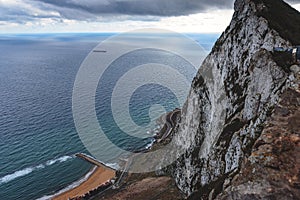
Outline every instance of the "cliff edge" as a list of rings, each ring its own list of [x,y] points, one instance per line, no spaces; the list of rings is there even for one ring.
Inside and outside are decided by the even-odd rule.
[[[286,108],[295,118],[293,123],[298,123],[299,109],[293,108],[299,106],[299,95],[297,89],[298,66],[294,66],[291,72],[292,58],[273,51],[274,47],[290,48],[300,44],[300,13],[281,0],[236,0],[235,5],[235,11],[231,23],[215,44],[212,51],[205,60],[193,82],[188,98],[182,110],[182,116],[173,139],[178,147],[186,151],[173,166],[172,172],[178,187],[192,199],[258,199],[262,198],[269,199],[268,195],[261,194],[274,191],[288,192],[290,199],[296,199],[299,192],[298,180],[300,175],[299,170],[299,154],[291,155],[288,162],[295,167],[289,169],[280,167],[285,165],[277,164],[269,169],[261,160],[271,160],[261,151],[258,158],[254,156],[257,150],[267,144],[271,146],[284,141],[293,141],[290,145],[294,148],[292,152],[298,152],[299,127],[292,129],[288,128],[280,130],[281,124],[275,131],[267,128],[272,124],[277,124],[281,121],[278,104],[288,98],[287,90],[293,91],[294,106]],[[293,172],[296,177],[291,177],[287,175],[276,180],[288,180],[284,184],[275,186],[271,182],[271,169],[283,173],[289,174]],[[285,162],[284,158],[289,155],[283,153],[279,146],[274,146],[278,163]],[[264,141],[265,134],[270,134],[273,139],[258,145],[260,141]],[[249,189],[247,194],[245,188],[251,188],[251,184],[255,189]],[[287,190],[276,190],[283,187],[288,188]],[[266,172],[267,176],[261,176],[262,172]],[[285,118],[287,124],[290,119]],[[270,186],[268,191],[266,186]]]

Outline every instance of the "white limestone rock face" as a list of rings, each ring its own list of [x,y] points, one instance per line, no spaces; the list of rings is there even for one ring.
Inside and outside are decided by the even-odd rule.
[[[229,26],[216,43],[212,51],[205,60],[193,82],[187,101],[183,108],[181,121],[173,139],[178,147],[186,150],[174,165],[174,176],[178,186],[182,191],[191,197],[196,194],[204,198],[212,195],[211,191],[215,191],[221,188],[225,180],[238,171],[243,157],[248,154],[255,140],[261,133],[263,124],[269,111],[278,100],[280,92],[285,88],[288,75],[281,66],[274,61],[272,51],[274,46],[288,47],[292,44],[281,37],[278,32],[270,27],[268,21],[257,14],[266,6],[262,3],[258,3],[253,0],[237,0],[235,4],[235,13]]]

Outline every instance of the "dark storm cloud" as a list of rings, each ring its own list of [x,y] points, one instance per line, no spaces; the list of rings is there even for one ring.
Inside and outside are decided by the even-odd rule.
[[[3,3],[0,3],[0,11],[1,15],[0,16],[0,21],[2,25],[4,21],[5,22],[9,22],[20,23],[20,24],[35,20],[36,18],[43,19],[41,18],[47,19],[52,18],[50,19],[60,20],[60,16],[57,14],[50,13],[46,11],[35,9],[35,6],[27,6],[27,8],[25,3],[21,5],[15,4],[5,4],[5,2],[1,2]]]
[[[60,9],[60,11],[63,15],[68,16],[70,10],[78,10],[95,15],[140,15],[163,16],[175,16],[192,14],[202,12],[212,8],[217,8],[221,9],[228,8],[232,8],[233,4],[233,0],[70,0],[66,1],[60,0],[34,0],[50,5],[54,6]],[[60,8],[65,8],[66,10]]]
[[[141,21],[158,21],[161,17],[172,16],[179,16],[205,12],[209,12],[210,9],[232,9],[233,7],[234,0],[19,0],[23,3],[19,6],[13,6],[5,2],[0,3],[0,21],[12,21],[18,23],[29,21],[41,18],[50,18],[55,20],[64,19],[70,19],[88,21],[100,20],[109,22],[110,21],[132,20]],[[29,7],[40,10],[43,14],[36,14],[27,8]],[[300,3],[300,0],[289,0],[288,3]],[[27,5],[24,9],[21,5]],[[57,14],[54,15],[52,11]]]
[[[192,14],[209,11],[209,9],[228,9],[233,8],[234,0],[33,0],[39,2],[43,2],[45,7],[50,6],[59,11],[59,12],[63,17],[75,19],[90,18],[101,16],[114,15],[112,16],[121,15],[128,15],[151,16],[178,16]],[[300,3],[300,0],[289,0],[288,3]]]

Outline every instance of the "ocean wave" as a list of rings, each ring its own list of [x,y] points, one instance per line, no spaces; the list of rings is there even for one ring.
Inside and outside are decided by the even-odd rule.
[[[9,182],[19,177],[25,176],[25,175],[29,174],[34,171],[34,168],[28,167],[30,168],[28,168],[14,172],[14,173],[7,175],[1,178],[0,179],[0,184]]]
[[[153,145],[155,141],[155,139],[152,139],[151,142],[148,143],[145,147],[145,149],[150,149]]]
[[[7,183],[17,178],[22,177],[31,173],[36,170],[42,169],[46,167],[46,166],[50,166],[56,163],[60,163],[65,162],[75,157],[76,156],[66,156],[68,155],[57,158],[46,161],[46,163],[31,167],[28,167],[24,169],[16,171],[11,174],[6,175],[0,178],[0,185],[6,183]]]
[[[120,169],[120,168],[119,164],[115,163],[106,163],[104,164],[116,170]]]
[[[73,158],[75,156],[63,156],[61,157],[56,159],[50,160],[46,162],[46,166],[50,166],[58,162],[61,163]]]
[[[82,183],[86,181],[93,173],[96,169],[96,167],[93,168],[93,169],[88,172],[85,176],[77,181],[74,182],[68,186],[52,195],[47,195],[37,199],[35,200],[49,200],[53,198],[53,197],[63,193],[74,188],[78,186]]]
[[[97,167],[93,167],[85,176],[78,180],[72,183],[66,187],[60,190],[54,194],[50,195],[47,195],[37,199],[35,200],[49,200],[56,196],[61,194],[74,188],[78,186],[82,183],[84,182],[93,174]],[[120,168],[119,164],[115,163],[106,163],[104,164],[114,169],[118,169]],[[87,156],[89,156],[88,154]]]

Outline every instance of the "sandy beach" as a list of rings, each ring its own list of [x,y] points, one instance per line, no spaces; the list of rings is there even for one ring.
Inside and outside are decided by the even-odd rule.
[[[90,191],[96,188],[107,181],[114,177],[115,177],[115,172],[114,170],[106,169],[101,167],[97,167],[93,173],[91,175],[86,181],[82,183],[78,186],[70,190],[60,194],[52,198],[54,200],[66,200],[69,198],[70,198],[83,195],[89,191]]]

